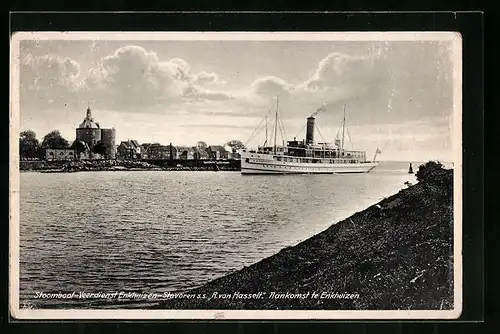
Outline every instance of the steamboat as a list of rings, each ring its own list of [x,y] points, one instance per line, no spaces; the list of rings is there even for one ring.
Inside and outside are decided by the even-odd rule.
[[[274,131],[274,145],[267,145],[267,115],[266,119],[266,140],[262,146],[258,146],[257,150],[242,149],[241,154],[241,174],[332,174],[355,173],[367,173],[377,167],[376,156],[381,153],[378,147],[372,161],[366,160],[366,151],[348,150],[344,149],[346,126],[345,105],[344,109],[344,115],[341,128],[341,138],[338,133],[334,143],[315,142],[315,116],[325,108],[321,107],[308,117],[305,125],[306,131],[305,139],[301,140],[293,139],[280,146],[276,143],[278,128],[283,134],[284,130],[283,123],[278,120],[279,102],[277,99],[275,112]]]

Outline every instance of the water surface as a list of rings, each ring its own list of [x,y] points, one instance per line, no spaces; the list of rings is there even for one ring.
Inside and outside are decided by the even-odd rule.
[[[34,299],[36,292],[151,292],[180,291],[199,286],[213,279],[256,262],[275,253],[284,247],[293,245],[325,229],[332,224],[402,189],[405,181],[415,182],[415,176],[407,174],[408,163],[383,163],[369,174],[335,175],[242,175],[237,172],[138,171],[134,172],[85,172],[62,174],[22,173],[20,195],[20,304],[35,307],[55,307],[64,303],[73,307],[89,307],[89,300]],[[107,304],[116,303],[112,299]]]

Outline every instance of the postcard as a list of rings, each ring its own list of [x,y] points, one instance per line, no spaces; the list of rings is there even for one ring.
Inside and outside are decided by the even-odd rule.
[[[461,35],[453,32],[17,32],[11,38],[10,183],[10,312],[17,319],[457,319],[462,312],[462,74]]]

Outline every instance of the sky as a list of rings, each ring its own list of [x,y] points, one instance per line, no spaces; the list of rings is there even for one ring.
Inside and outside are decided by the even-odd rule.
[[[305,137],[303,129],[307,117],[323,105],[323,111],[315,118],[321,133],[316,139],[332,143],[340,126],[345,105],[348,132],[347,147],[366,151],[370,156],[379,146],[384,160],[422,161],[432,159],[452,161],[453,151],[452,143],[453,109],[453,41],[414,40],[410,41],[244,40],[79,40],[41,40],[34,37],[20,41],[19,58],[19,101],[21,130],[33,129],[39,138],[56,128],[69,141],[75,140],[75,129],[84,119],[87,106],[91,106],[93,118],[104,128],[116,128],[117,141],[135,139],[142,143],[151,142],[179,145],[194,145],[201,139],[209,144],[223,144],[236,138],[251,147],[264,143],[264,131],[248,143],[250,137],[265,115],[271,116],[279,97],[279,116],[283,123],[288,140]]]

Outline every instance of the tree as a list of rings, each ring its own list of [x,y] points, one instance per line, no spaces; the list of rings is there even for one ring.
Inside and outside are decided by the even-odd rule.
[[[19,152],[21,157],[26,158],[35,158],[38,154],[39,146],[39,142],[34,131],[30,130],[27,130],[20,133],[19,142]]]
[[[198,141],[197,144],[197,148],[199,149],[206,150],[208,146],[206,142],[202,141]]]
[[[62,137],[58,129],[53,131],[44,136],[41,147],[44,148],[55,149],[68,148],[69,144],[67,140]]]
[[[437,183],[444,179],[443,175],[447,174],[441,163],[436,161],[430,161],[420,166],[416,174],[416,177],[419,182],[430,182]]]
[[[419,182],[427,185],[427,189],[434,189],[435,191],[447,196],[451,197],[453,190],[453,170],[449,169],[445,169],[443,165],[440,162],[430,161],[420,166],[416,174],[416,177]]]
[[[232,140],[226,143],[226,145],[230,146],[232,149],[234,154],[237,150],[244,149],[245,147],[245,145],[239,140]]]

